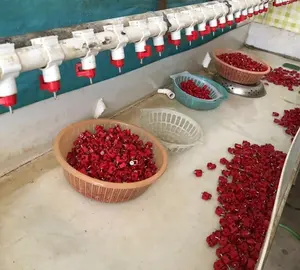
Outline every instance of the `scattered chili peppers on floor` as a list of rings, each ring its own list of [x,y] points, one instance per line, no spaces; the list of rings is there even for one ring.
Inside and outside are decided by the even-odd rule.
[[[128,129],[121,130],[120,126],[116,125],[117,126],[107,129],[102,126],[95,126],[95,132],[85,131],[79,135],[77,139],[74,141],[72,150],[67,154],[67,162],[78,171],[91,177],[105,181],[118,183],[127,182],[134,182],[143,180],[152,176],[158,171],[154,160],[154,156],[151,142],[144,143],[139,137]]]
[[[218,55],[217,56],[219,59],[228,64],[237,68],[239,68],[245,70],[257,72],[262,72],[267,71],[268,67],[265,65],[254,60],[245,54],[244,54],[237,52],[235,53],[226,53]]]
[[[288,88],[288,90],[293,91],[295,87],[300,86],[300,73],[294,70],[288,70],[281,67],[271,70],[263,79],[265,80],[276,85],[280,85]]]
[[[209,88],[205,85],[201,87],[200,87],[192,80],[188,80],[180,83],[180,88],[185,92],[190,95],[198,98],[201,99],[211,100],[212,99],[210,96],[210,92]]]
[[[300,108],[293,108],[295,109],[288,110],[284,110],[284,115],[280,118],[275,118],[273,122],[285,128],[285,132],[293,137],[295,136],[297,132],[300,127]],[[274,112],[272,115],[275,117],[279,116],[279,113],[278,115],[274,115]]]
[[[209,247],[219,246],[216,250],[217,259],[213,266],[215,270],[226,270],[230,269],[239,270],[250,270],[254,269],[267,232],[276,196],[277,189],[286,154],[277,150],[271,144],[259,145],[244,141],[241,143],[229,148],[233,156],[232,159],[225,163],[225,158],[220,158],[226,167],[219,179],[217,190],[219,206],[215,210],[216,215],[220,216],[219,224],[220,228],[209,235],[206,240]]]
[[[211,194],[207,192],[203,192],[202,195],[202,199],[205,200],[210,200],[212,196]]]

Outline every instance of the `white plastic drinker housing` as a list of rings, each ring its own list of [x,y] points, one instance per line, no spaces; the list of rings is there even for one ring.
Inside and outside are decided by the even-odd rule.
[[[48,61],[47,66],[41,69],[42,73],[40,77],[40,86],[41,90],[45,90],[53,93],[55,99],[56,97],[56,92],[60,90],[60,80],[61,78],[59,68],[64,59],[64,53],[58,41],[58,36],[47,36],[49,37],[36,38],[31,40],[32,46],[40,47],[45,50],[48,57]]]
[[[0,44],[0,105],[5,106],[3,107],[8,107],[10,112],[13,113],[12,108],[17,102],[17,92],[16,77],[18,77],[22,67],[21,66],[19,59],[15,51],[15,45],[10,43]]]

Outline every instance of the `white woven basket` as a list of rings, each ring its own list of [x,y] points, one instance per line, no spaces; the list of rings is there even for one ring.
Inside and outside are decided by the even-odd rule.
[[[183,114],[171,109],[161,108],[155,108],[151,109],[141,109],[141,126],[160,139],[163,145],[172,153],[181,153],[193,147],[196,143],[202,142],[203,134],[202,130],[199,124],[195,121],[189,117]]]

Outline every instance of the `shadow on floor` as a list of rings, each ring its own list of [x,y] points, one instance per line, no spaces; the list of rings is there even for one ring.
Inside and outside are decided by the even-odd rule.
[[[284,229],[280,227],[278,227],[272,247],[265,266],[264,270],[300,270],[300,241],[296,239],[293,235]],[[296,184],[291,191],[280,221],[280,224],[284,224],[300,235],[300,174],[298,174]]]

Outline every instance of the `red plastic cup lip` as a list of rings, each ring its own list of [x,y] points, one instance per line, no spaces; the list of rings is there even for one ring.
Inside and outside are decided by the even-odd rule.
[[[200,36],[202,37],[207,35],[208,34],[206,30],[202,31],[199,31]]]
[[[254,15],[258,15],[259,13],[259,11],[254,11]]]
[[[17,95],[15,94],[12,95],[4,97],[0,97],[0,105],[5,106],[3,107],[8,107],[16,105],[17,101]]]
[[[136,55],[138,59],[144,59],[145,57],[144,52],[136,52]]]
[[[192,34],[193,40],[194,41],[198,39],[198,32],[194,30],[193,32],[192,30]]]
[[[224,28],[226,27],[226,23],[220,23],[219,22],[218,27],[223,29]]]
[[[179,46],[181,42],[181,40],[179,39],[177,40],[171,40],[170,42],[175,46]]]
[[[84,77],[92,79],[93,78],[96,76],[96,69],[94,68],[95,69],[83,70],[76,70],[76,75],[79,77]]]
[[[85,77],[90,78],[94,78],[96,75],[96,69],[94,68],[95,69],[85,70],[86,72]]]
[[[240,20],[240,22],[242,22],[246,20],[247,18],[247,16],[245,15],[241,15]]]
[[[163,45],[157,45],[159,46],[155,46],[156,53],[157,52],[163,52],[165,48],[165,46]]]
[[[233,21],[227,21],[227,25],[232,26],[233,25]]]
[[[211,32],[216,32],[217,27],[210,27]]]
[[[122,68],[124,65],[124,59],[116,60],[112,60],[111,58],[111,64],[118,68]]]
[[[54,93],[60,90],[60,80],[51,82],[44,82],[44,79],[42,75],[41,74],[39,78],[40,82],[40,89],[43,90],[53,93]]]
[[[47,90],[49,92],[54,93],[60,90],[60,81],[53,81],[55,82],[51,82],[45,83],[47,88],[41,89],[42,90]]]
[[[253,13],[248,13],[248,17],[250,18],[253,17]]]
[[[194,36],[192,35],[186,35],[187,41],[193,41],[194,40]]]

